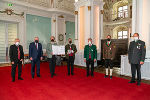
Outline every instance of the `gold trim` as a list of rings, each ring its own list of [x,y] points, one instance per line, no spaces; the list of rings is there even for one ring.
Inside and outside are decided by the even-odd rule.
[[[78,11],[73,12],[76,14],[74,15],[78,15]]]
[[[91,6],[88,6],[88,11],[91,11]]]
[[[100,13],[103,14],[104,14],[104,10],[100,10]]]
[[[56,22],[56,20],[53,20],[53,22]]]

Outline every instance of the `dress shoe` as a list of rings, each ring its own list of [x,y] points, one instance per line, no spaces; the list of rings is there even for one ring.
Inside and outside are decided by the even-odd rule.
[[[51,75],[51,78],[53,78],[53,75]]]
[[[37,75],[37,77],[42,77],[39,75]]]
[[[105,75],[104,78],[108,78],[108,75]]]
[[[71,75],[74,75],[74,73],[71,73]]]
[[[18,76],[18,80],[23,80],[23,78],[19,77]]]
[[[141,85],[140,82],[137,82],[137,85],[140,86]]]
[[[112,79],[112,76],[110,76],[110,79]]]
[[[15,79],[12,79],[12,82],[15,82]]]
[[[90,74],[87,74],[87,78],[89,75]]]
[[[135,83],[135,81],[130,81],[127,83]]]
[[[34,76],[32,76],[32,79],[34,79]]]
[[[95,75],[91,74],[92,77],[95,77],[93,76]]]
[[[56,76],[55,72],[53,76]]]

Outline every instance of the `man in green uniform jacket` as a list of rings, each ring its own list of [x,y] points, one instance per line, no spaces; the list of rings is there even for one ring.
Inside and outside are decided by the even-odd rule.
[[[88,40],[88,45],[85,45],[84,52],[84,62],[86,62],[87,72],[87,76],[89,76],[89,65],[91,65],[91,76],[94,76],[94,62],[96,62],[97,56],[97,50],[96,45],[94,45],[92,44],[92,40],[90,37]]]

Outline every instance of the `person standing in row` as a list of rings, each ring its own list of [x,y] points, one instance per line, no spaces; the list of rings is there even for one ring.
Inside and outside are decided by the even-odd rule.
[[[128,83],[135,83],[135,79],[136,69],[137,71],[137,85],[139,86],[141,82],[141,65],[145,64],[144,63],[146,53],[146,49],[145,42],[139,39],[139,35],[138,33],[134,33],[133,38],[134,36],[134,41],[130,42],[128,53],[128,55],[129,63],[131,64],[131,68],[132,78],[130,82]]]
[[[52,46],[53,45],[57,45],[56,41],[55,43],[55,38],[56,37],[52,36],[50,38],[50,43],[47,44],[46,52],[49,63],[50,72],[51,76],[52,77],[56,75],[55,73],[56,59],[55,55],[53,55]]]
[[[74,75],[74,64],[75,54],[77,51],[76,45],[72,43],[72,39],[70,37],[68,40],[68,43],[65,47],[65,52],[67,61],[68,75],[70,75],[70,67],[71,69],[71,75]]]
[[[107,78],[108,76],[108,66],[110,66],[110,79],[112,79],[113,65],[113,60],[115,56],[116,48],[115,44],[112,40],[111,42],[111,36],[109,35],[107,36],[107,40],[103,45],[103,59],[105,60],[105,64],[106,72],[104,77]]]
[[[88,40],[88,45],[85,45],[84,52],[84,62],[86,62],[87,72],[87,78],[89,75],[89,65],[91,65],[91,76],[94,76],[94,62],[96,62],[97,56],[97,50],[96,45],[92,44],[92,40],[90,37]]]
[[[40,74],[40,60],[44,59],[43,58],[43,52],[41,43],[39,43],[39,39],[40,38],[36,37],[34,38],[34,42],[30,43],[29,48],[29,57],[31,61],[31,70],[32,80],[34,78],[35,70],[35,63],[37,66],[37,77],[41,77]]]
[[[15,78],[16,68],[18,64],[18,80],[23,80],[23,78],[21,78],[22,66],[22,62],[24,58],[24,55],[23,48],[20,44],[19,46],[20,41],[19,38],[16,38],[15,40],[15,44],[11,45],[10,48],[9,52],[10,60],[12,65],[11,74],[12,78],[12,82],[15,82]]]

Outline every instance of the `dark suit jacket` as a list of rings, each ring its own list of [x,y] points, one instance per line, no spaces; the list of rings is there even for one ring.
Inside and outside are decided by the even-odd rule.
[[[31,42],[33,43],[30,43],[29,48],[29,58],[32,57],[34,61],[35,60],[39,59],[41,59],[39,58],[43,56],[43,52],[41,43],[38,43],[38,51],[35,44],[35,42]]]
[[[15,45],[11,45],[9,51],[10,61],[13,62],[17,62],[18,60],[18,47],[14,44]],[[24,59],[24,55],[23,48],[20,44],[19,46],[20,54],[20,59]]]
[[[65,47],[66,60],[67,59],[69,59],[69,54],[67,54],[68,50],[70,50],[70,44],[67,44]],[[74,51],[73,56],[74,60],[75,58],[75,54],[77,51],[76,45],[75,44],[71,44],[71,49]]]
[[[139,39],[136,43],[135,41],[130,42],[128,53],[128,58],[130,63],[133,64],[140,64],[140,61],[143,61],[143,63],[145,59],[146,49],[145,42],[140,40]]]
[[[84,51],[84,57],[87,61],[89,58],[89,51],[91,54],[91,58],[92,60],[97,59],[97,50],[96,45],[91,44],[93,45],[91,47],[88,45],[85,46]]]

